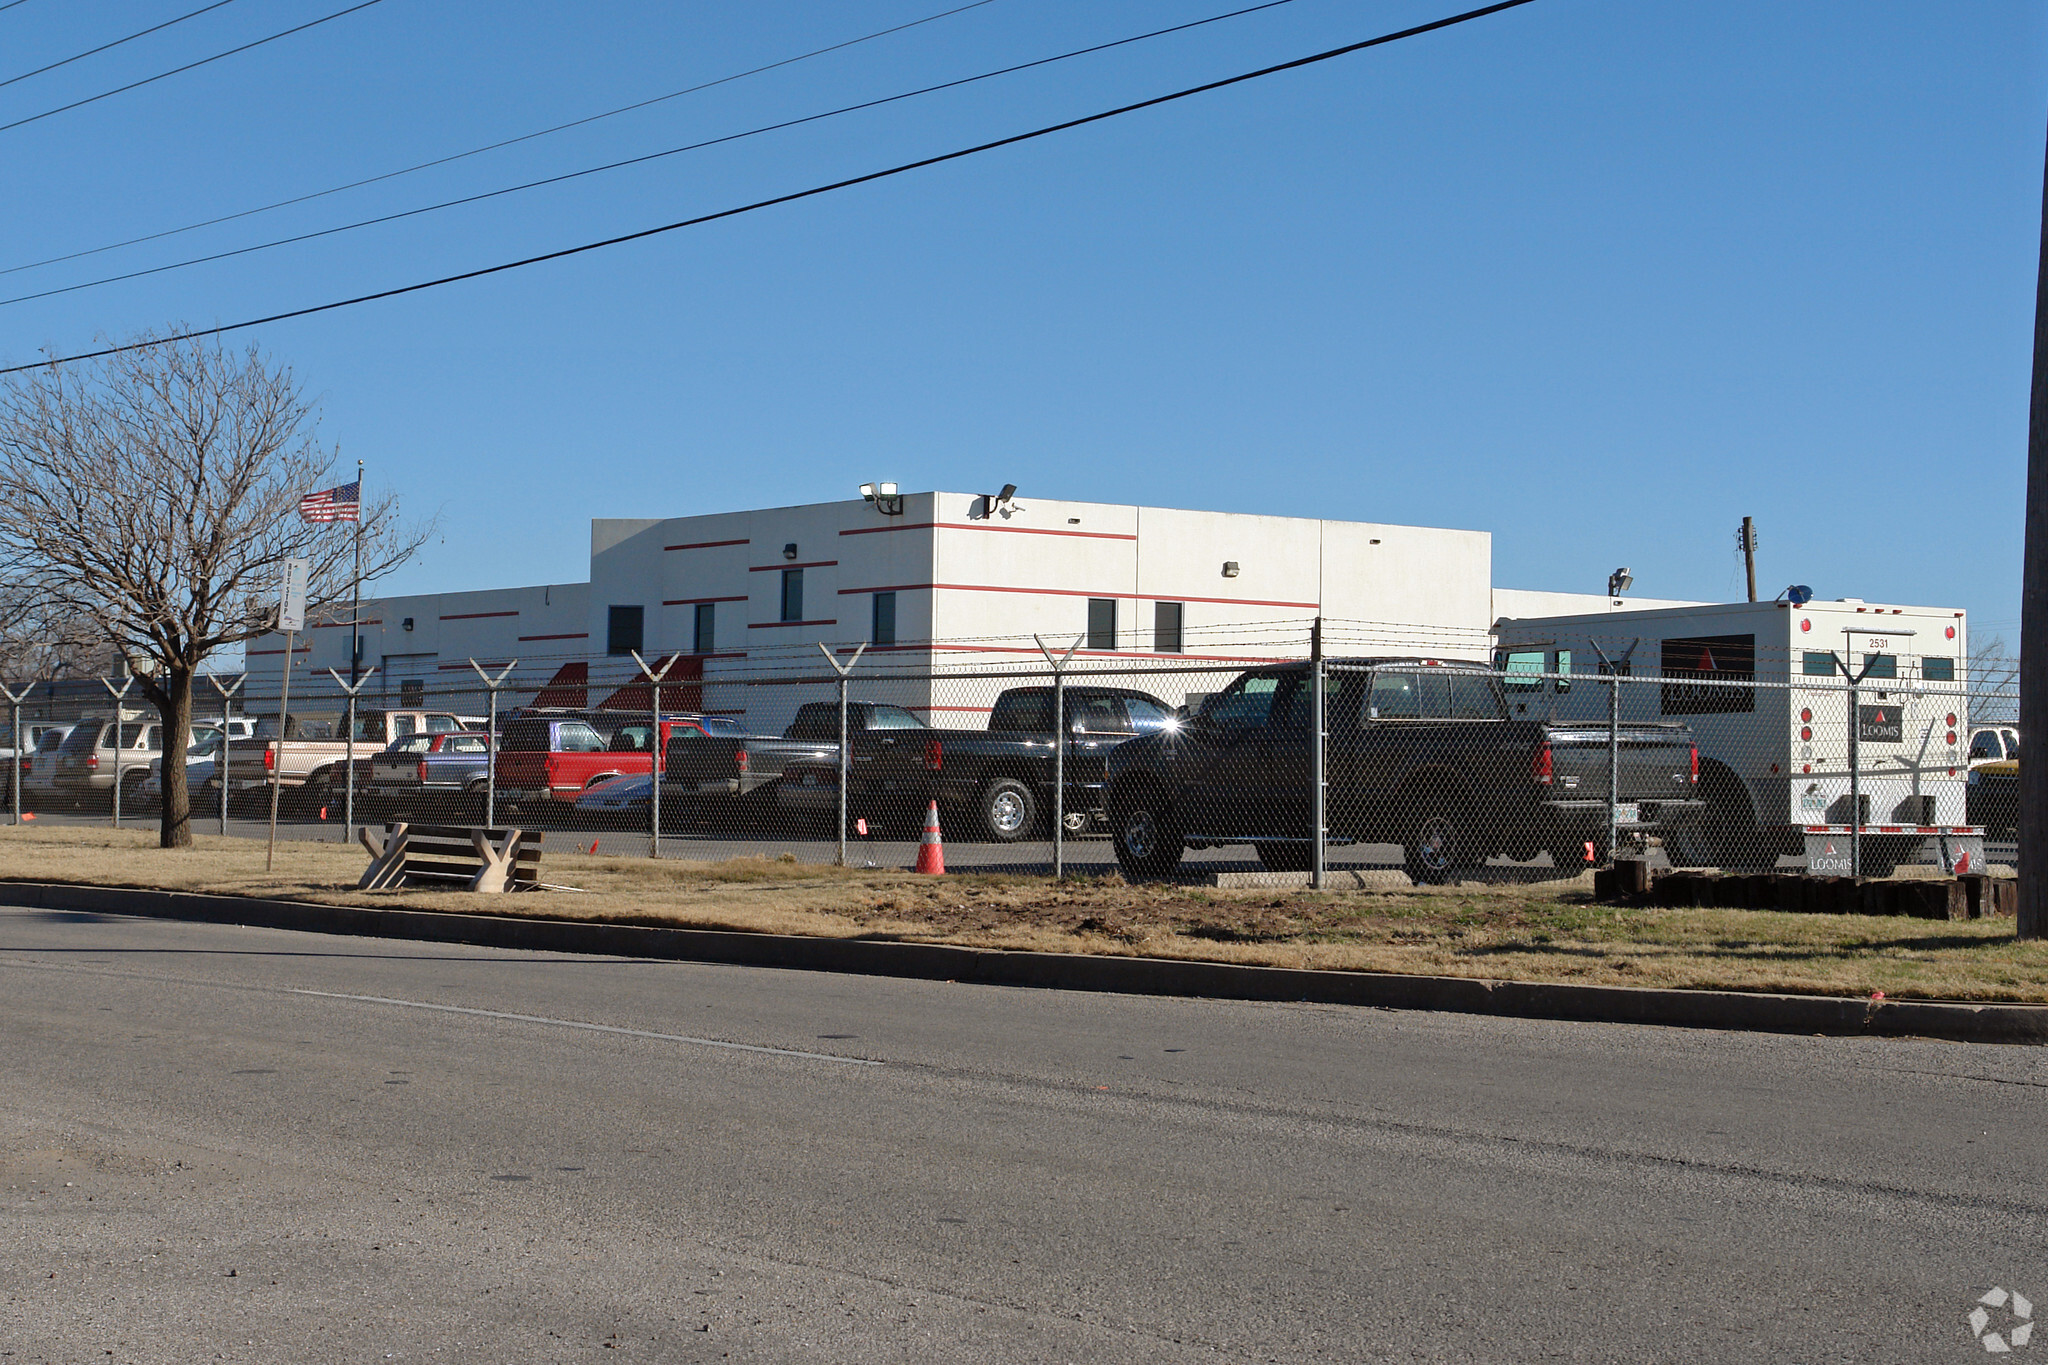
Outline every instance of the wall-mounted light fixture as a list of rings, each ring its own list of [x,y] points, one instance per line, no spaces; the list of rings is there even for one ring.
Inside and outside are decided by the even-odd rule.
[[[798,545],[794,542],[785,544],[783,548],[783,557],[787,560],[795,560],[798,555]]]
[[[403,619],[402,624],[402,629],[407,632],[413,631],[414,627],[414,618],[408,617]]]
[[[895,482],[861,483],[859,490],[864,500],[874,506],[877,511],[886,516],[903,515],[903,499],[898,490],[898,486]]]
[[[1240,564],[1235,561],[1225,561],[1222,566],[1222,576],[1232,579],[1240,575]]]

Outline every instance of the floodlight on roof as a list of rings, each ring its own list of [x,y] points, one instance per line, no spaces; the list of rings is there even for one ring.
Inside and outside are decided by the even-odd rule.
[[[1625,566],[1614,571],[1610,576],[1608,582],[1608,596],[1612,598],[1617,597],[1632,586],[1632,574],[1629,568]]]

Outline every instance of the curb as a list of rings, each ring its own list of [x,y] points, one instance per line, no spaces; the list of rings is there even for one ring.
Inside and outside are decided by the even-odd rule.
[[[2048,1044],[2048,1005],[1896,1001],[1841,997],[1538,983],[1470,978],[1263,967],[1150,958],[1109,957],[692,929],[678,929],[396,909],[387,910],[177,892],[22,882],[0,883],[0,905],[61,912],[90,913],[550,952],[604,955],[1023,987],[1255,1001],[1300,1002],[1557,1020],[1844,1036],[1918,1037],[1981,1043]]]

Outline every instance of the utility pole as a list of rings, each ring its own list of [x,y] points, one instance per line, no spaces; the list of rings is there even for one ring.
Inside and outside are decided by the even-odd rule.
[[[2048,725],[2048,164],[2044,164],[2042,240],[2038,271],[2029,426],[2020,674],[2021,727]],[[2048,763],[2034,762],[2020,764],[2019,891],[2017,934],[2021,940],[2048,938],[2048,870],[2043,864],[2043,852],[2048,850]]]
[[[1738,531],[1738,542],[1744,554],[1747,580],[1748,602],[1757,602],[1755,559],[1757,540],[1752,517],[1745,516]]]

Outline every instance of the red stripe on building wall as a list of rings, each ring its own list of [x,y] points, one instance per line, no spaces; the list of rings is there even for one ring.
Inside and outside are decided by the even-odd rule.
[[[1111,533],[1061,530],[1057,529],[987,525],[980,523],[949,523],[933,522],[877,526],[842,530],[839,534],[843,536],[894,532],[921,529],[955,529],[960,530],[1137,541],[1138,535],[1130,533]]]
[[[750,543],[750,539],[746,538],[725,540],[669,545],[663,547],[664,551],[679,551],[740,545],[746,545]]]
[[[839,595],[892,591],[932,590],[1043,595],[1140,601],[1144,600],[1293,608],[1315,610],[1319,604],[1310,602],[1175,596],[1164,594],[1146,594],[1106,591],[1049,589],[987,585],[940,583],[917,583],[841,589]]]
[[[589,632],[549,634],[522,636],[516,638],[521,642],[542,641],[570,639],[589,639]]]
[[[1304,656],[1233,656],[1180,653],[1158,653],[1134,650],[1105,651],[1077,650],[1073,657],[1134,660],[1157,660],[1163,662],[1216,662],[1242,666],[1272,663],[1300,662]],[[1042,652],[1036,648],[1020,647],[933,644],[928,643],[885,646],[868,645],[865,652],[869,654],[888,652],[924,652],[934,654],[961,653],[1002,653],[1042,658]],[[838,646],[834,652],[841,654],[853,654],[857,646]]]
[[[287,652],[283,647],[277,649],[245,650],[245,656],[256,655],[268,655],[283,654]],[[311,652],[310,646],[299,646],[289,652],[296,654],[307,654]]]
[[[836,566],[840,561],[791,562],[779,563],[762,566],[750,566],[749,572],[762,572],[786,569],[800,569],[812,567],[825,567]]]
[[[753,629],[812,626],[830,626],[839,624],[835,618],[830,620],[810,620],[749,623],[748,628]]]
[[[749,600],[746,596],[726,596],[724,597],[708,597],[693,599],[669,599],[662,602],[663,606],[676,605],[687,605],[706,604],[726,602],[743,602]]]
[[[517,610],[485,612],[441,615],[438,619],[445,621],[455,620],[514,617],[520,614]]]

